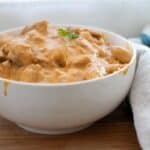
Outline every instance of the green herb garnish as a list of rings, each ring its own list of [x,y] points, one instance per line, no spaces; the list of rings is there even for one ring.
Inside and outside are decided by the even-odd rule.
[[[64,28],[59,28],[58,31],[59,35],[62,36],[67,37],[72,40],[73,39],[75,39],[79,37],[80,36],[76,33]]]

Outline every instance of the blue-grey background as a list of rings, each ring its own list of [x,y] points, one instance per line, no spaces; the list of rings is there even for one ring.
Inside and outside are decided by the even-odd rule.
[[[63,23],[80,24],[96,26],[104,28],[121,34],[125,36],[130,37],[137,36],[141,31],[144,26],[150,23],[150,0],[37,0],[31,1],[33,2],[25,1],[15,2],[15,0],[10,1],[0,2],[0,30],[2,30],[22,25],[41,19],[47,19],[54,23]]]

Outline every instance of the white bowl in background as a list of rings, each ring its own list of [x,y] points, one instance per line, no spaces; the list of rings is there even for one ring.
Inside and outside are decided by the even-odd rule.
[[[114,33],[97,28],[93,27],[87,27],[90,29],[99,32],[103,32],[107,40],[113,44],[118,46],[122,46],[128,48],[132,51],[132,59],[129,65],[114,73],[106,76],[100,79],[94,79],[90,80],[71,83],[58,83],[54,84],[38,83],[31,83],[19,82],[11,80],[0,78],[0,115],[9,120],[15,123],[19,126],[29,131],[46,134],[58,134],[71,133],[82,129],[90,125],[99,119],[105,116],[114,110],[122,101],[125,97],[131,85],[132,80],[134,75],[136,63],[136,52],[129,41],[122,37]],[[8,31],[14,33],[19,30],[15,29]],[[79,25],[74,27],[80,27]]]

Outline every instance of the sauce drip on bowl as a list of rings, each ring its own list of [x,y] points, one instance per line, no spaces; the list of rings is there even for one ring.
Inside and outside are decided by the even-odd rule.
[[[4,96],[7,96],[8,94],[8,90],[9,82],[5,80],[3,82],[3,92]]]

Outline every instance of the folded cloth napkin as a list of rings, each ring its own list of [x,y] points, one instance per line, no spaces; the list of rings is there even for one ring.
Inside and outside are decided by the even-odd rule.
[[[137,50],[138,57],[137,58],[138,60],[137,67],[134,80],[133,81],[133,82],[130,93],[130,101],[133,113],[134,121],[134,123],[136,130],[139,142],[143,150],[150,150],[150,48],[146,47],[149,46],[150,46],[150,26],[145,28],[139,39],[131,39],[131,41],[141,43],[148,46],[144,46],[140,44],[134,44],[134,45]]]

